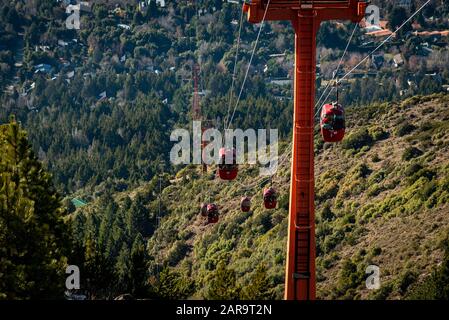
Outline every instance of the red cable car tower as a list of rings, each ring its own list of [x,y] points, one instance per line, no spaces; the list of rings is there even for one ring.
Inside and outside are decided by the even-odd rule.
[[[331,20],[350,20],[356,23],[361,21],[365,14],[367,2],[358,0],[254,0],[243,5],[243,10],[248,13],[248,21],[252,23],[261,23],[268,3],[265,20],[291,20],[295,33],[295,66],[294,89],[294,115],[293,140],[289,211],[289,222],[285,286],[285,300],[314,300],[316,292],[315,281],[315,258],[316,254],[315,241],[314,184],[314,111],[316,68],[316,34],[322,21]]]

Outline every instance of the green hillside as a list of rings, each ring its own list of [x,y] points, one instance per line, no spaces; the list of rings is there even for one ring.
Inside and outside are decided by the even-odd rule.
[[[443,259],[442,242],[448,234],[449,212],[449,178],[448,95],[415,96],[400,103],[377,104],[348,110],[348,134],[341,144],[322,144],[320,136],[316,136],[316,168],[317,278],[318,297],[322,299],[333,298],[389,298],[393,299],[406,298],[413,287],[426,280],[428,276]],[[265,210],[262,205],[262,188],[269,181],[258,176],[258,168],[245,166],[241,169],[237,181],[227,182],[217,179],[212,169],[203,175],[196,166],[188,166],[169,179],[166,175],[162,179],[161,208],[159,212],[158,187],[157,178],[133,191],[114,194],[114,198],[119,208],[138,201],[145,209],[156,227],[145,235],[150,262],[150,274],[165,265],[193,279],[195,283],[194,297],[208,297],[208,287],[215,276],[217,265],[224,260],[227,268],[236,271],[238,283],[246,287],[258,266],[266,266],[270,286],[278,299],[282,298],[283,288],[288,205],[289,158],[281,155],[281,167],[272,182],[281,195],[277,210]],[[215,225],[207,225],[199,213],[199,204],[209,199],[218,204],[221,212],[221,221]],[[365,289],[365,268],[371,264],[379,265],[381,272],[381,290],[371,291]],[[100,201],[94,202],[74,212],[74,220],[93,216],[100,224],[103,215]],[[251,212],[245,214],[239,210],[240,197],[246,194],[252,196],[253,207]],[[162,217],[158,227],[155,221],[158,215]],[[280,149],[285,150],[288,144],[284,143]]]

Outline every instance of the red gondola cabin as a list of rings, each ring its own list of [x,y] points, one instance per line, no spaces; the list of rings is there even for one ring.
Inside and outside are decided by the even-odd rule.
[[[272,209],[276,207],[277,203],[277,194],[275,190],[271,187],[269,188],[264,190],[263,195],[263,199],[265,208],[270,209]]]
[[[235,149],[233,149],[221,148],[219,152],[220,161],[218,165],[218,172],[221,179],[226,180],[234,180],[236,177],[238,172],[238,168]]]
[[[241,205],[240,203],[241,211],[244,212],[249,212],[251,208],[251,202],[250,198],[245,196],[241,200]]]
[[[219,214],[217,205],[213,204],[208,204],[207,207],[207,211],[208,223],[217,223],[219,219]]]
[[[321,134],[325,142],[338,142],[342,140],[345,134],[345,115],[343,107],[337,103],[330,104],[325,104],[322,109],[320,119]]]

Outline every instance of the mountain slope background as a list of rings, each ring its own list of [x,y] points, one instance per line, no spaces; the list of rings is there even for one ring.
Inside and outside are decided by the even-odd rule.
[[[71,194],[82,188],[93,187],[109,180],[124,189],[149,181],[162,167],[166,171],[172,170],[167,156],[170,148],[169,133],[176,127],[190,127],[193,85],[192,66],[197,62],[200,66],[199,89],[201,93],[202,117],[220,128],[227,115],[241,9],[240,4],[217,0],[190,2],[167,2],[165,9],[152,5],[139,9],[139,1],[89,1],[92,10],[81,12],[81,30],[66,29],[65,1],[44,0],[16,1],[1,0],[0,8],[0,121],[7,122],[12,113],[27,129],[35,152],[53,174],[55,185],[63,194]],[[372,57],[361,66],[357,76],[342,84],[340,99],[345,106],[362,105],[380,101],[392,101],[419,94],[429,94],[442,91],[449,80],[448,38],[413,35],[411,24],[397,37],[375,53],[384,57],[384,64],[374,66]],[[291,129],[291,85],[280,85],[275,82],[280,78],[289,83],[292,78],[294,36],[289,22],[272,22],[265,24],[233,124],[241,129],[272,126],[279,129],[281,138],[288,139]],[[317,94],[318,98],[337,65],[353,28],[351,23],[327,22],[322,25],[318,38],[318,61]],[[434,1],[415,18],[421,24],[416,31],[441,31],[449,29],[447,2]],[[246,22],[242,25],[242,36],[238,59],[234,98],[242,83],[259,27]],[[381,40],[367,37],[362,29],[357,28],[340,72],[348,71]],[[409,10],[393,6],[394,1],[372,1],[381,7],[381,18],[391,24],[390,29],[425,1],[417,0]],[[399,52],[403,55],[404,65],[392,69],[391,58]]]
[[[323,144],[317,131],[316,140],[316,166],[317,279],[318,297],[322,299],[337,298],[356,299],[377,298],[406,299],[411,289],[424,281],[443,260],[443,242],[448,235],[449,215],[449,178],[448,95],[416,96],[399,103],[376,104],[348,110],[348,134],[341,144]],[[160,223],[147,236],[147,247],[150,257],[150,274],[165,265],[195,280],[194,297],[207,297],[208,286],[218,264],[224,260],[226,267],[236,272],[238,281],[243,287],[247,286],[257,266],[266,266],[270,286],[275,292],[276,298],[282,298],[283,288],[288,206],[289,157],[282,164],[272,182],[280,196],[278,207],[274,210],[265,210],[262,205],[262,188],[269,183],[267,179],[260,178],[256,167],[243,166],[235,182],[227,183],[216,178],[212,168],[204,175],[194,166],[185,167],[173,177],[162,176],[160,203],[157,179],[130,192],[116,193],[114,198],[119,207],[125,202],[138,198],[149,199],[149,204],[144,206],[152,218],[161,217]],[[221,215],[219,223],[208,226],[199,214],[199,203],[210,200],[218,204]],[[369,264],[380,266],[382,289],[373,291],[365,288],[365,270]],[[73,217],[94,215],[101,217],[101,205],[94,202],[74,212]],[[248,214],[239,210],[240,199],[244,194],[252,196],[252,210]],[[286,151],[288,144],[284,143],[280,149]]]

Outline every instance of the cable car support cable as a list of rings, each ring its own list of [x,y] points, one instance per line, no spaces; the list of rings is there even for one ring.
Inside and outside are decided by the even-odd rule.
[[[226,116],[223,123],[224,128],[225,128],[229,117],[232,104],[233,95],[236,76],[238,57],[239,52],[241,37],[241,31],[243,23],[244,12],[241,9],[241,14],[240,18],[238,34],[237,40],[237,44],[235,57],[233,70],[231,87],[230,91],[228,107]]]
[[[329,81],[327,85],[322,94],[318,100],[315,105],[315,108],[319,105],[326,92],[330,86],[330,85],[335,78],[336,78],[340,68],[343,62],[343,60],[348,50],[350,44],[352,40],[356,30],[357,30],[358,24],[355,24],[355,26],[350,37],[348,41],[345,49],[341,57],[338,65],[334,72],[332,79]],[[326,99],[323,101],[326,101],[327,97]]]
[[[377,47],[368,55],[363,59],[355,66],[340,79],[339,82],[340,82],[346,78],[360,66],[367,59],[374,53],[378,50],[395,35],[401,29],[420,12],[423,8],[429,4],[431,0],[428,0],[427,2],[423,4],[420,8],[405,21],[390,35],[384,40],[380,43],[378,47]]]
[[[261,32],[265,23],[266,14],[267,14],[270,3],[271,0],[268,0],[264,13],[258,33],[256,39],[251,55],[250,60],[247,67],[244,79],[242,83],[240,91],[236,102],[234,107],[233,112],[231,117],[226,125],[226,129],[229,129],[230,125],[231,124],[233,119],[240,100],[249,72],[257,47]]]
[[[357,69],[364,62],[371,56],[376,52],[395,35],[396,35],[399,30],[400,30],[418,14],[423,8],[429,4],[431,0],[429,0],[425,3],[418,9],[406,20],[398,27],[397,27],[395,31],[385,39],[374,49],[367,55],[355,66],[349,71],[341,78],[336,82],[338,82],[337,84],[341,83],[341,81],[345,79]],[[315,114],[315,118],[319,113],[321,110],[322,106],[321,104]],[[324,101],[326,101],[335,88],[333,87],[329,93]],[[315,106],[315,108],[316,108],[321,100],[321,97]],[[329,88],[329,83],[322,95],[323,97],[325,90]]]

